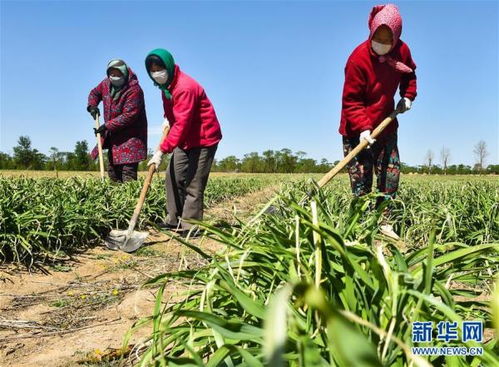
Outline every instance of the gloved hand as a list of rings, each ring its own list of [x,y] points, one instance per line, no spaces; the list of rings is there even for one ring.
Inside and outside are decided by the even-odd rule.
[[[366,139],[369,144],[370,145],[374,144],[375,140],[370,136],[371,132],[370,130],[364,130],[366,131],[362,131],[360,135],[359,140]]]
[[[98,133],[102,135],[107,129],[106,125],[104,124],[103,124],[98,127],[100,128],[94,128],[94,132],[96,136]]]
[[[97,115],[100,115],[100,111],[99,111],[98,107],[94,106],[88,106],[87,109],[88,112],[90,113],[94,120],[95,120]]]
[[[162,125],[162,131],[165,131],[166,128],[169,127],[169,122],[167,118],[164,118]]]
[[[159,166],[161,165],[161,161],[162,159],[163,153],[161,150],[157,150],[149,161],[147,165],[149,166],[153,164],[155,165],[156,170],[159,170]]]
[[[412,102],[409,98],[405,97],[399,100],[401,101],[398,102],[396,110],[400,113],[403,113],[411,109],[412,103]]]

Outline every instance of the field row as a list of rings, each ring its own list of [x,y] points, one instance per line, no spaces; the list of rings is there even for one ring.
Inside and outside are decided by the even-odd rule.
[[[0,178],[0,260],[30,262],[64,257],[76,250],[80,250],[101,240],[113,228],[126,228],[135,206],[142,184],[142,180],[124,185],[113,185],[108,181],[102,182],[96,179],[83,179],[79,178],[61,179]],[[275,178],[271,177],[264,178],[219,176],[210,180],[205,193],[205,204],[209,207],[228,199],[247,194],[261,189],[276,182]],[[153,182],[139,220],[138,229],[161,221],[166,217],[166,198],[163,179],[156,178]]]

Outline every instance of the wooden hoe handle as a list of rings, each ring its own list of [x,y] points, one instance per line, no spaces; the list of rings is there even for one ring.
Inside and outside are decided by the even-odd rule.
[[[103,152],[101,139],[101,135],[102,134],[98,133],[96,135],[98,150],[99,165],[100,167],[101,180],[104,180],[104,169]],[[99,114],[97,114],[95,120],[95,127],[97,130],[100,126],[99,119]]]
[[[370,144],[365,139],[361,139],[359,143],[349,154],[327,173],[322,177],[318,184],[320,188],[324,186],[342,170],[348,163],[364,149]],[[376,127],[371,134],[371,138],[376,138],[397,116],[398,112],[395,110]]]
[[[128,232],[132,232],[134,230],[135,226],[143,205],[154,174],[156,170],[156,166],[153,164],[149,166],[147,175],[145,180],[138,200],[133,214],[129,224]],[[158,145],[158,149],[161,144],[168,134],[169,130],[169,125],[163,130],[163,134],[159,144]]]

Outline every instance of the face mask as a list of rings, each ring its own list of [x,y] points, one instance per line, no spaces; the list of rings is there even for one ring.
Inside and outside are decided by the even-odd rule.
[[[387,54],[391,49],[391,45],[387,44],[383,44],[375,41],[374,40],[371,42],[371,46],[375,53],[381,56]]]
[[[125,83],[125,78],[122,76],[109,76],[109,79],[111,83],[114,87],[122,87]]]
[[[168,74],[166,70],[162,70],[160,71],[152,72],[150,73],[152,78],[160,85],[166,84],[166,83],[168,79]]]

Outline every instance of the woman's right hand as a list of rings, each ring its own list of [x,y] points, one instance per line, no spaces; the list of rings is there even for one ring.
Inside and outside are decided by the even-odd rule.
[[[149,161],[147,165],[148,165],[148,167],[153,164],[155,165],[155,169],[159,171],[159,167],[161,164],[163,153],[161,150],[157,150]]]
[[[370,134],[371,134],[371,131],[369,130],[365,130],[360,133],[360,137],[359,138],[360,140],[365,139],[369,144],[370,145],[374,144],[375,140],[375,139],[372,138]]]

